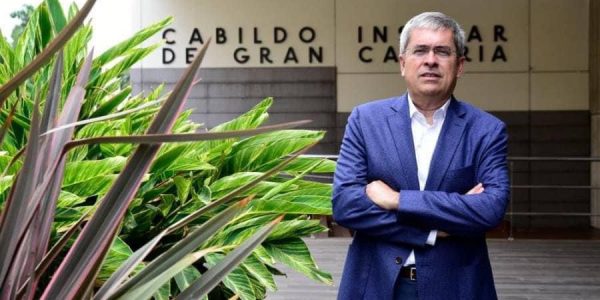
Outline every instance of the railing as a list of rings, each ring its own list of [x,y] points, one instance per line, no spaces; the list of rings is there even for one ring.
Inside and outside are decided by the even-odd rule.
[[[511,181],[511,191],[518,189],[526,189],[530,190],[539,189],[569,190],[584,189],[591,191],[600,189],[600,186],[590,185],[521,185],[513,184],[512,185],[515,171],[514,163],[519,162],[589,162],[591,171],[591,164],[595,162],[600,162],[600,157],[508,157]],[[594,213],[590,212],[586,213],[578,212],[548,212],[538,211],[516,212],[514,210],[514,192],[511,192],[509,208],[505,215],[508,216],[510,226],[508,240],[514,240],[514,216],[547,216],[580,217],[600,217],[600,213]],[[590,201],[596,201],[592,195],[590,195]]]
[[[535,190],[536,189],[547,189],[566,190],[585,189],[590,191],[595,190],[599,190],[600,186],[590,185],[547,185],[542,184],[536,185],[526,184],[528,185],[516,184],[512,184],[514,181],[515,168],[514,164],[517,162],[589,162],[591,171],[591,164],[595,162],[600,162],[600,157],[529,157],[513,156],[508,158],[510,174],[511,189],[509,207],[506,213],[509,223],[508,240],[514,240],[514,216],[528,216],[532,217],[547,216],[582,217],[600,217],[600,213],[566,212],[521,211],[514,212],[514,190],[521,189]],[[314,157],[337,160],[338,155],[323,155],[317,154],[315,155],[302,155],[305,157]],[[307,177],[322,180],[332,180],[332,176],[314,175],[310,175]],[[599,201],[600,199],[594,199],[590,194],[590,201]]]

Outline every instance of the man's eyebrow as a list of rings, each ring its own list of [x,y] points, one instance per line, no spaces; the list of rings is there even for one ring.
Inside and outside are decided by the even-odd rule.
[[[413,48],[416,47],[449,47],[452,45],[438,44],[433,44],[435,45],[429,44],[417,44],[413,46]]]

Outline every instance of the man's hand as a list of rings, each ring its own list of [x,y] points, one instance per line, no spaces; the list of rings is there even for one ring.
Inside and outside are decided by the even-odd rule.
[[[483,187],[482,183],[479,183],[470,190],[466,193],[466,195],[479,194],[483,192],[484,191],[484,187]]]
[[[483,192],[484,190],[482,183],[479,183],[471,189],[465,194],[467,195],[478,194]],[[444,238],[449,236],[449,234],[443,231],[438,231],[437,233],[437,237],[440,238]]]
[[[382,208],[388,210],[397,210],[399,203],[399,193],[388,186],[387,184],[380,180],[377,180],[370,183],[366,186],[366,193],[369,198],[377,205]]]

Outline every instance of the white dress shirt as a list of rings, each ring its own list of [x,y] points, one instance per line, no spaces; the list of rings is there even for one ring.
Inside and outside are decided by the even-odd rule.
[[[419,188],[423,192],[428,176],[431,162],[438,138],[440,134],[449,104],[449,99],[438,109],[433,113],[433,124],[428,123],[425,116],[417,109],[409,95],[408,94],[409,109],[409,113],[411,121],[411,127],[416,158],[418,173]],[[431,230],[426,243],[433,246],[435,243],[437,235],[437,230]],[[405,266],[415,264],[414,249],[405,262]]]

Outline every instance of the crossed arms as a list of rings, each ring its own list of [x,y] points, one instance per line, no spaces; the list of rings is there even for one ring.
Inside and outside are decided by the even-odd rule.
[[[482,184],[474,187],[469,193],[463,195],[453,192],[406,190],[396,191],[386,183],[376,180],[369,182],[367,178],[367,153],[358,115],[354,112],[350,117],[342,145],[334,178],[333,207],[334,218],[338,224],[364,234],[388,241],[416,246],[424,246],[431,230],[438,230],[438,236],[450,235],[468,237],[481,237],[488,230],[495,227],[503,218],[508,198],[508,174],[506,164],[506,152],[507,138],[504,124],[500,123],[487,134],[482,142],[482,150],[476,166],[476,180]]]

